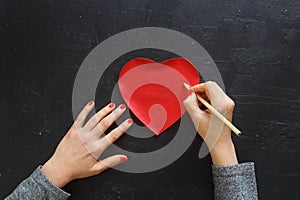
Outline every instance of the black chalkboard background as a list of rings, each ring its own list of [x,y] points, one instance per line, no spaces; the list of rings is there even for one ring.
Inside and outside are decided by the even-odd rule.
[[[234,138],[240,161],[256,161],[258,188],[260,199],[300,199],[300,162],[299,158],[300,148],[300,98],[299,94],[300,62],[300,2],[295,0],[285,0],[279,1],[271,0],[231,1],[189,0],[185,1],[171,0],[127,0],[86,0],[32,0],[28,1],[2,0],[0,4],[0,160],[0,200],[7,195],[40,164],[44,163],[53,152],[56,146],[72,123],[72,114],[71,103],[73,83],[78,69],[86,56],[95,46],[110,36],[132,28],[150,26],[170,28],[188,35],[204,46],[214,59],[223,77],[226,87],[226,92],[237,102],[233,120],[245,133],[244,137]],[[197,156],[202,141],[197,137],[185,154],[178,160],[166,168],[154,172],[142,174],[131,174],[110,170],[98,176],[70,183],[64,188],[73,195],[70,199],[213,199],[213,193],[209,157],[199,160]],[[148,49],[129,53],[111,64],[117,66],[136,56],[146,56],[159,61],[175,56],[166,52]],[[111,91],[104,86],[104,92],[97,93],[97,108],[103,106]],[[112,87],[116,80],[107,81],[107,88]],[[160,140],[156,140],[156,146],[161,145]],[[119,71],[112,71],[114,77]],[[170,129],[176,129],[176,125]]]

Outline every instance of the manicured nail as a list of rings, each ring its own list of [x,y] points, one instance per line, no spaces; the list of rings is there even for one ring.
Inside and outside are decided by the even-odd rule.
[[[110,103],[109,106],[109,108],[114,108],[115,104],[114,103]]]
[[[129,159],[125,156],[121,156],[120,159],[121,162],[125,162]]]
[[[127,121],[128,124],[132,124],[133,122],[132,118],[129,118]]]
[[[90,106],[91,106],[95,103],[92,101],[91,101],[87,104]]]
[[[189,96],[192,96],[193,94],[193,92],[190,92]]]
[[[120,106],[120,110],[121,108],[122,110],[126,108],[127,107],[123,104],[121,104]]]

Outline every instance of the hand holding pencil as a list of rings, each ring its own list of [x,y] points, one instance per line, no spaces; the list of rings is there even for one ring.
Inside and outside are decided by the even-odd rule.
[[[205,108],[209,109],[209,111],[213,113],[215,115],[229,127],[237,136],[241,136],[242,132],[237,128],[229,121],[219,112],[212,106],[202,97],[198,94],[196,94],[197,99],[205,106]],[[191,90],[191,88],[187,83],[183,83],[185,87],[189,90]],[[234,107],[234,102],[233,105]]]
[[[231,137],[231,127],[226,124],[223,118],[225,118],[231,125],[233,111],[235,105],[233,100],[227,96],[221,88],[214,82],[209,81],[209,82],[199,84],[191,87],[190,89],[192,92],[190,96],[183,102],[193,122],[195,127],[199,134],[204,140],[209,148],[212,159],[214,165],[233,165],[238,163],[233,143]],[[207,109],[199,109],[205,104]]]

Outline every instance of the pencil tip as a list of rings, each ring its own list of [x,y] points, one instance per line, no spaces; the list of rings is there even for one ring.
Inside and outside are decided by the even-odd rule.
[[[190,90],[190,86],[186,83],[183,83],[184,87],[189,90]]]

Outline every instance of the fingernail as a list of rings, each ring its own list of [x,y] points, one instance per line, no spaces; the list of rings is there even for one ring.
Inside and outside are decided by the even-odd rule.
[[[129,118],[127,121],[128,124],[132,124],[133,122],[132,118]]]
[[[129,159],[125,156],[121,156],[120,159],[121,162],[125,162]]]
[[[95,103],[92,101],[91,101],[87,104],[90,106],[91,106]]]
[[[121,104],[120,106],[120,110],[121,108],[122,110],[126,108],[127,107],[123,104]]]
[[[114,108],[115,104],[114,103],[110,103],[109,106],[109,108]]]
[[[189,96],[192,96],[193,94],[193,92],[190,92]]]

